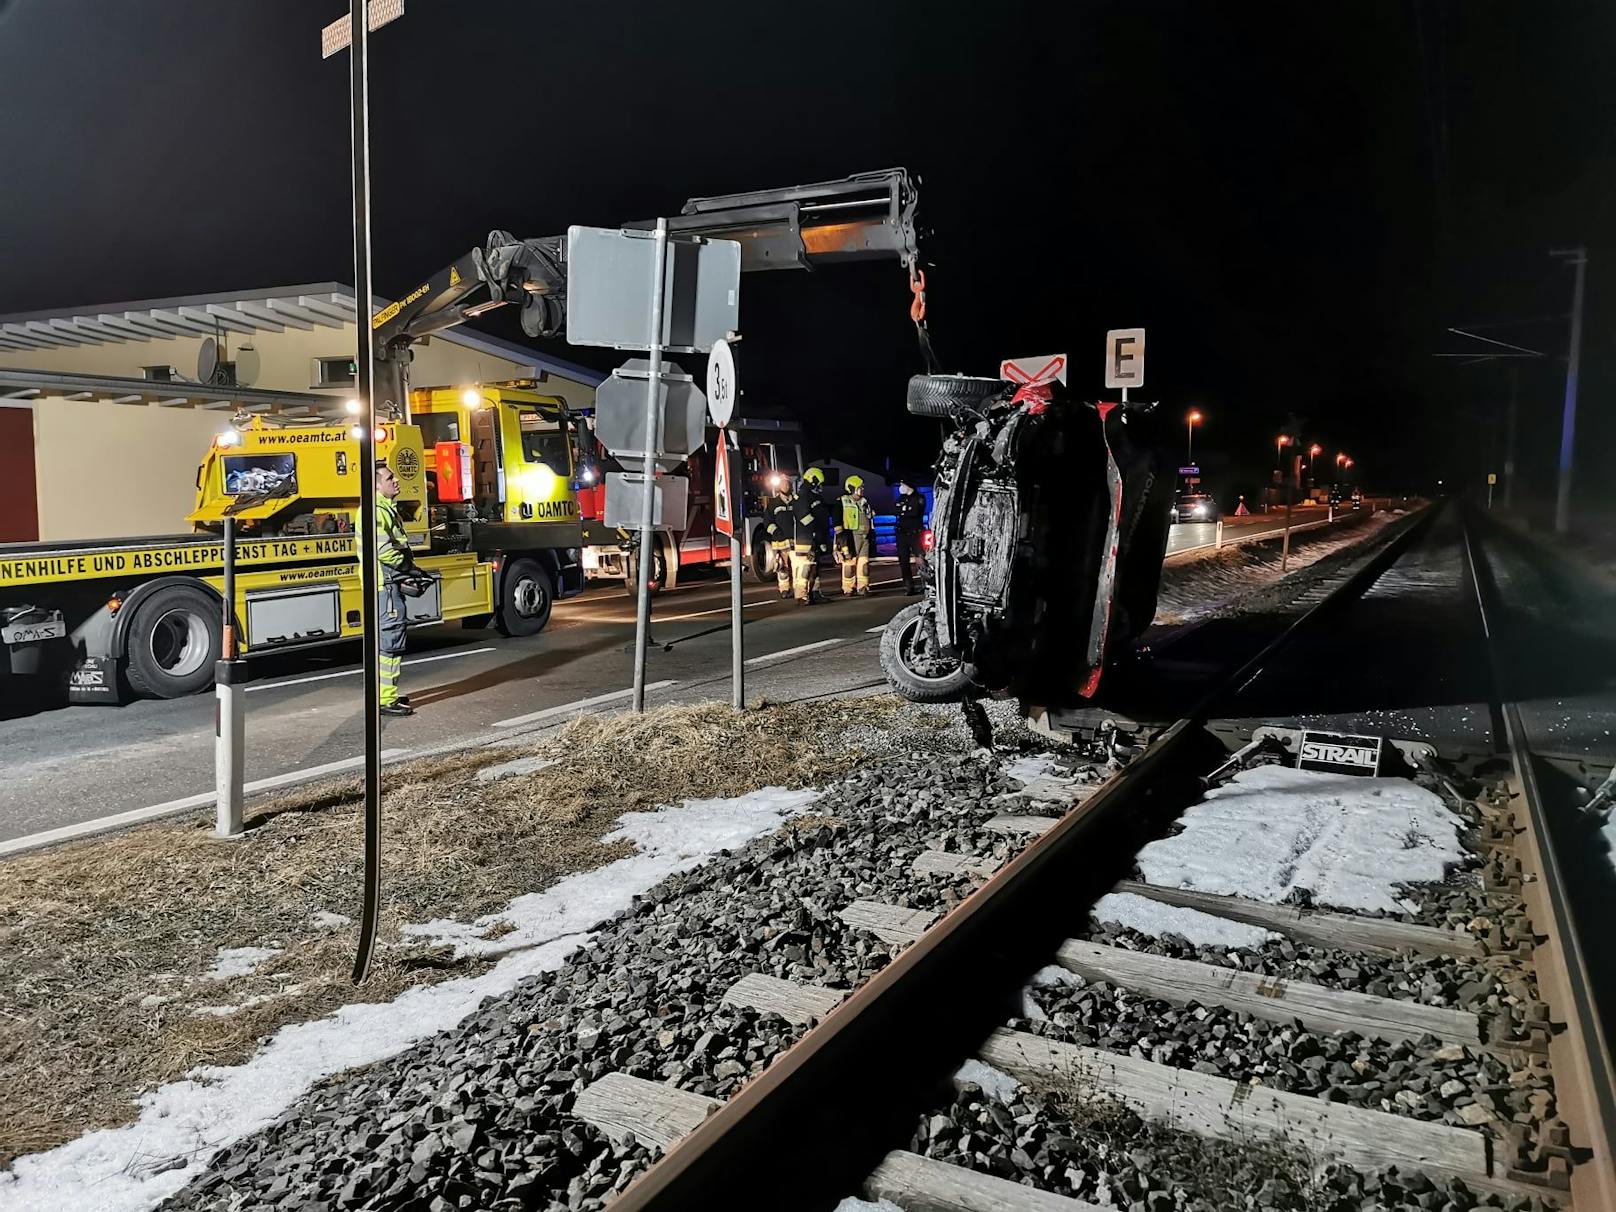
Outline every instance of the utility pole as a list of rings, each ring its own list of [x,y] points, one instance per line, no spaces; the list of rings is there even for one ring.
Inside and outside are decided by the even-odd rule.
[[[1516,434],[1517,424],[1519,377],[1519,365],[1511,365],[1510,392],[1506,417],[1503,500],[1503,507],[1507,513],[1511,508],[1513,487],[1515,475]]]
[[[1575,269],[1570,337],[1566,375],[1555,516],[1555,533],[1564,534],[1569,530],[1574,441],[1582,331],[1582,321],[1587,250],[1584,246],[1569,249],[1551,250],[1550,256],[1568,259]]]

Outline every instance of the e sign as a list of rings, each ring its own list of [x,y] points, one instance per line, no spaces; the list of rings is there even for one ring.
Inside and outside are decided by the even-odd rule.
[[[1141,328],[1108,331],[1106,339],[1106,355],[1105,386],[1109,388],[1134,388],[1143,386],[1144,374],[1145,330]]]

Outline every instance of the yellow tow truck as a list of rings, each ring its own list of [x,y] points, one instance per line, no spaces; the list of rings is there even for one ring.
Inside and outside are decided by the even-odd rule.
[[[361,476],[360,429],[350,424],[307,423],[243,414],[215,438],[198,467],[191,533],[147,538],[0,545],[0,673],[65,674],[72,702],[118,702],[130,696],[172,698],[209,686],[223,628],[223,522],[236,520],[236,632],[248,657],[358,637],[363,591],[355,552]],[[581,589],[580,530],[564,401],[517,387],[416,392],[412,421],[386,421],[375,435],[377,457],[386,459],[400,481],[399,509],[419,567],[433,582],[422,597],[406,599],[412,627],[458,620],[468,627],[495,625],[505,634],[531,635],[544,627],[554,599]]]

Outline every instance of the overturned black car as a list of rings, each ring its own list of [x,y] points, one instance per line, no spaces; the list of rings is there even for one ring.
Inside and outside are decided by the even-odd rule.
[[[924,598],[896,615],[881,638],[881,659],[888,681],[901,696],[925,703],[1014,696],[1027,708],[1077,707],[1094,700],[1107,665],[1128,656],[1155,613],[1173,486],[1156,432],[1158,419],[1151,405],[1083,402],[1056,383],[1027,385],[963,376],[920,375],[909,381],[908,411],[944,420],[950,428],[936,466],[932,551]]]

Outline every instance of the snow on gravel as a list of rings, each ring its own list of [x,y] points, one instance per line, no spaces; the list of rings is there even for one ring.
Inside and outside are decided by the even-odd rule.
[[[1005,773],[1023,784],[1023,794],[1033,800],[1051,802],[1064,802],[1070,800],[1072,789],[1084,780],[1058,767],[1052,756],[1047,754],[1034,754],[1015,758],[1004,766]]]
[[[1281,936],[1257,925],[1238,922],[1189,908],[1168,905],[1134,893],[1110,893],[1099,899],[1092,913],[1096,920],[1127,927],[1156,938],[1169,933],[1179,935],[1194,945],[1216,945],[1232,948],[1255,947]]]
[[[964,1062],[954,1075],[954,1084],[973,1083],[987,1094],[1006,1103],[1013,1101],[1022,1086],[1015,1078],[973,1057]]]
[[[248,947],[218,949],[214,965],[204,975],[207,980],[223,981],[252,974],[261,965],[279,953],[279,947]]]
[[[135,1212],[150,1208],[197,1177],[214,1151],[269,1125],[320,1078],[394,1055],[420,1039],[445,1031],[477,1008],[484,998],[508,992],[523,978],[558,967],[570,953],[591,939],[590,930],[667,877],[693,868],[720,851],[737,848],[806,809],[820,793],[769,788],[731,799],[694,800],[655,813],[627,813],[605,843],[628,839],[639,851],[598,869],[564,878],[545,892],[520,897],[487,921],[506,920],[516,928],[495,941],[479,940],[465,924],[436,921],[417,931],[454,943],[463,954],[505,954],[485,974],[409,989],[390,1004],[350,1003],[321,1020],[281,1028],[246,1064],[230,1067],[205,1066],[142,1097],[140,1119],[126,1127],[92,1132],[48,1152],[21,1157],[0,1179],[0,1212]],[[263,947],[222,950],[212,975],[244,975],[273,953]]]
[[[1146,846],[1137,860],[1146,883],[1280,903],[1295,889],[1310,892],[1315,903],[1353,910],[1399,912],[1410,908],[1397,893],[1400,884],[1441,881],[1448,867],[1467,859],[1459,841],[1460,821],[1435,794],[1403,779],[1338,776],[1268,764],[1245,770],[1185,812],[1180,833]]]

